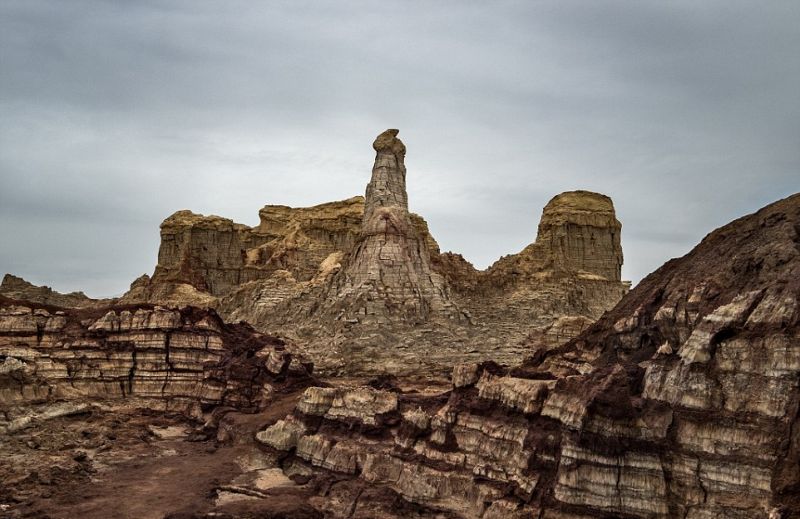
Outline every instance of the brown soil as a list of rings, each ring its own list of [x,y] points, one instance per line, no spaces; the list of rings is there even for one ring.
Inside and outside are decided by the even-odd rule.
[[[310,490],[298,485],[283,486],[262,491],[268,498],[249,498],[244,495],[237,501],[217,505],[220,487],[229,488],[232,481],[246,471],[241,462],[256,456],[262,468],[278,462],[259,450],[253,438],[257,430],[282,418],[294,407],[300,391],[280,396],[266,411],[256,414],[229,413],[221,418],[224,442],[211,438],[195,442],[202,425],[178,416],[164,416],[141,410],[94,411],[88,415],[61,418],[42,423],[11,436],[8,442],[0,446],[0,456],[11,463],[0,469],[0,517],[50,519],[108,519],[149,519],[206,517],[209,512],[217,513],[216,517],[309,518],[318,516],[307,504]]]

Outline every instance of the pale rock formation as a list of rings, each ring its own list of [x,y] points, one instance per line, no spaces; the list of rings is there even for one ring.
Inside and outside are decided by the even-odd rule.
[[[162,222],[158,264],[152,277],[142,276],[131,285],[131,290],[120,300],[125,303],[153,303],[218,307],[220,298],[242,288],[248,296],[257,298],[260,306],[270,307],[276,303],[296,295],[306,283],[321,275],[325,277],[330,271],[332,259],[352,248],[359,233],[364,203],[362,196],[306,208],[269,205],[259,211],[260,224],[252,228],[221,217],[199,215],[186,210],[177,212]],[[249,292],[254,281],[261,281],[256,296]],[[273,302],[260,303],[263,298]]]
[[[406,188],[405,147],[397,136],[399,130],[387,130],[376,138],[373,144],[376,154],[371,180],[367,187],[361,233],[346,266],[336,278],[328,297],[330,304],[343,312],[343,317],[384,323],[399,319],[409,321],[425,321],[431,313],[440,313],[459,319],[460,313],[450,300],[447,287],[442,276],[431,268],[430,255],[425,237],[417,232],[409,214]]]
[[[556,269],[568,272],[576,272],[582,275],[596,275],[612,281],[620,281],[623,258],[620,240],[621,223],[616,219],[613,203],[608,196],[586,191],[573,191],[560,194],[553,198],[545,207],[540,221],[536,244],[545,250]]]

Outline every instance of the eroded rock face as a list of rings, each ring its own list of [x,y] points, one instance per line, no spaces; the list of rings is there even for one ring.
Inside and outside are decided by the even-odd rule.
[[[533,349],[527,338],[537,338],[535,349],[550,349],[570,339],[617,302],[629,287],[620,280],[620,228],[611,201],[603,195],[581,191],[564,193],[554,198],[543,211],[537,241],[515,255],[505,256],[485,271],[478,271],[459,255],[441,252],[422,218],[408,212],[405,158],[406,150],[396,130],[386,130],[372,143],[376,156],[366,196],[308,208],[295,209],[270,205],[261,210],[261,225],[250,228],[219,217],[205,217],[182,210],[164,221],[158,267],[153,276],[138,279],[121,301],[215,307],[227,321],[246,320],[261,330],[292,338],[314,359],[322,374],[445,374],[455,360],[518,362]]]
[[[325,260],[352,248],[359,231],[363,209],[363,197],[304,208],[268,205],[259,211],[260,224],[252,228],[221,217],[200,215],[187,211],[178,211],[162,223],[158,263],[152,278],[145,276],[136,281],[121,301],[127,303],[192,304],[209,307],[219,306],[219,298],[252,281],[270,280],[278,298],[285,298],[298,283],[307,282],[319,274]]]
[[[247,325],[226,325],[215,313],[189,308],[178,310],[149,306],[112,307],[101,310],[65,310],[33,304],[22,305],[0,297],[0,409],[7,420],[0,420],[0,428],[15,428],[15,420],[26,417],[25,408],[55,402],[85,402],[126,399],[148,407],[191,413],[216,406],[230,406],[240,409],[258,410],[266,405],[274,391],[283,389],[287,384],[311,380],[309,368],[293,359],[280,340],[257,333]]]
[[[288,456],[322,478],[337,475],[328,491],[345,510],[359,507],[361,492],[350,492],[342,480],[357,481],[365,488],[390,490],[408,501],[465,517],[776,518],[800,515],[800,470],[800,308],[800,195],[795,195],[711,233],[688,256],[672,261],[648,277],[613,310],[573,340],[509,370],[492,363],[467,363],[454,368],[452,391],[434,396],[395,392],[399,419],[368,423],[371,413],[345,420],[335,415],[304,413],[302,401],[290,418],[303,428]],[[309,389],[303,400],[315,401],[316,389]],[[348,455],[328,459],[337,447]],[[390,390],[379,399],[389,401]]]
[[[611,281],[620,281],[623,258],[620,240],[621,223],[616,219],[613,203],[608,196],[586,191],[573,191],[557,195],[545,206],[539,228],[536,243],[546,251],[557,269],[584,274],[600,276]]]

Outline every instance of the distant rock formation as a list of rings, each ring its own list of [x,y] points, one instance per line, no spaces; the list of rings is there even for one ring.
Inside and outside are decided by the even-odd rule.
[[[256,434],[262,444],[287,456],[282,465],[316,483],[329,482],[313,505],[331,517],[404,517],[387,506],[376,512],[369,496],[382,491],[445,516],[472,518],[691,518],[782,519],[800,516],[800,263],[800,193],[713,231],[685,257],[670,261],[639,284],[617,306],[573,340],[509,370],[491,362],[458,364],[452,372],[452,392],[427,397],[385,388],[308,388],[292,414]],[[576,264],[599,271],[613,267],[615,257],[606,255],[600,264],[574,259]],[[577,251],[588,249],[574,233],[564,242]]]
[[[268,278],[280,270],[297,282],[308,281],[318,274],[319,267],[328,256],[352,247],[358,235],[363,211],[363,198],[357,197],[347,200],[296,209],[284,206],[266,206],[259,211],[260,224],[253,228],[216,216],[205,216],[186,211],[178,211],[162,223],[158,262],[152,278],[139,278],[123,301],[145,301],[213,305],[217,299],[246,282]]]
[[[75,292],[64,294],[55,291],[51,288],[46,286],[37,286],[19,277],[6,273],[0,285],[0,296],[4,296],[8,298],[26,301],[30,301],[42,304],[75,308],[92,306],[98,304],[106,303],[110,300],[99,300],[93,299],[87,296],[82,292]]]
[[[582,274],[596,275],[612,281],[620,281],[623,256],[620,241],[621,224],[616,218],[613,203],[608,196],[586,191],[573,191],[557,195],[544,208],[536,242],[541,247],[548,251],[555,269]]]
[[[528,337],[540,337],[535,349],[555,347],[612,307],[629,288],[620,278],[622,259],[619,224],[608,196],[582,191],[564,193],[553,198],[542,213],[537,240],[518,254],[503,257],[485,271],[478,271],[458,254],[441,253],[423,218],[408,212],[405,159],[406,149],[395,130],[386,130],[373,143],[376,156],[366,196],[296,210],[285,206],[267,206],[260,211],[261,224],[252,228],[218,217],[179,211],[162,223],[158,264],[152,277],[142,276],[120,302],[214,307],[228,321],[244,320],[265,331],[293,339],[315,357],[321,372],[364,373],[430,372],[444,370],[455,360],[495,358],[503,362],[517,362],[532,350],[522,342]]]

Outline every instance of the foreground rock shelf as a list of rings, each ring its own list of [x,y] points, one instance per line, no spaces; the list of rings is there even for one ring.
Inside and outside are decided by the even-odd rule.
[[[309,381],[311,365],[301,363],[287,351],[282,341],[256,332],[246,325],[226,325],[214,312],[189,308],[171,310],[155,306],[120,307],[103,310],[67,310],[0,299],[0,408],[7,416],[5,427],[14,427],[14,411],[36,404],[64,401],[92,401],[106,399],[127,399],[149,407],[198,415],[204,410],[220,406],[257,410],[267,405],[273,393],[289,385]]]

